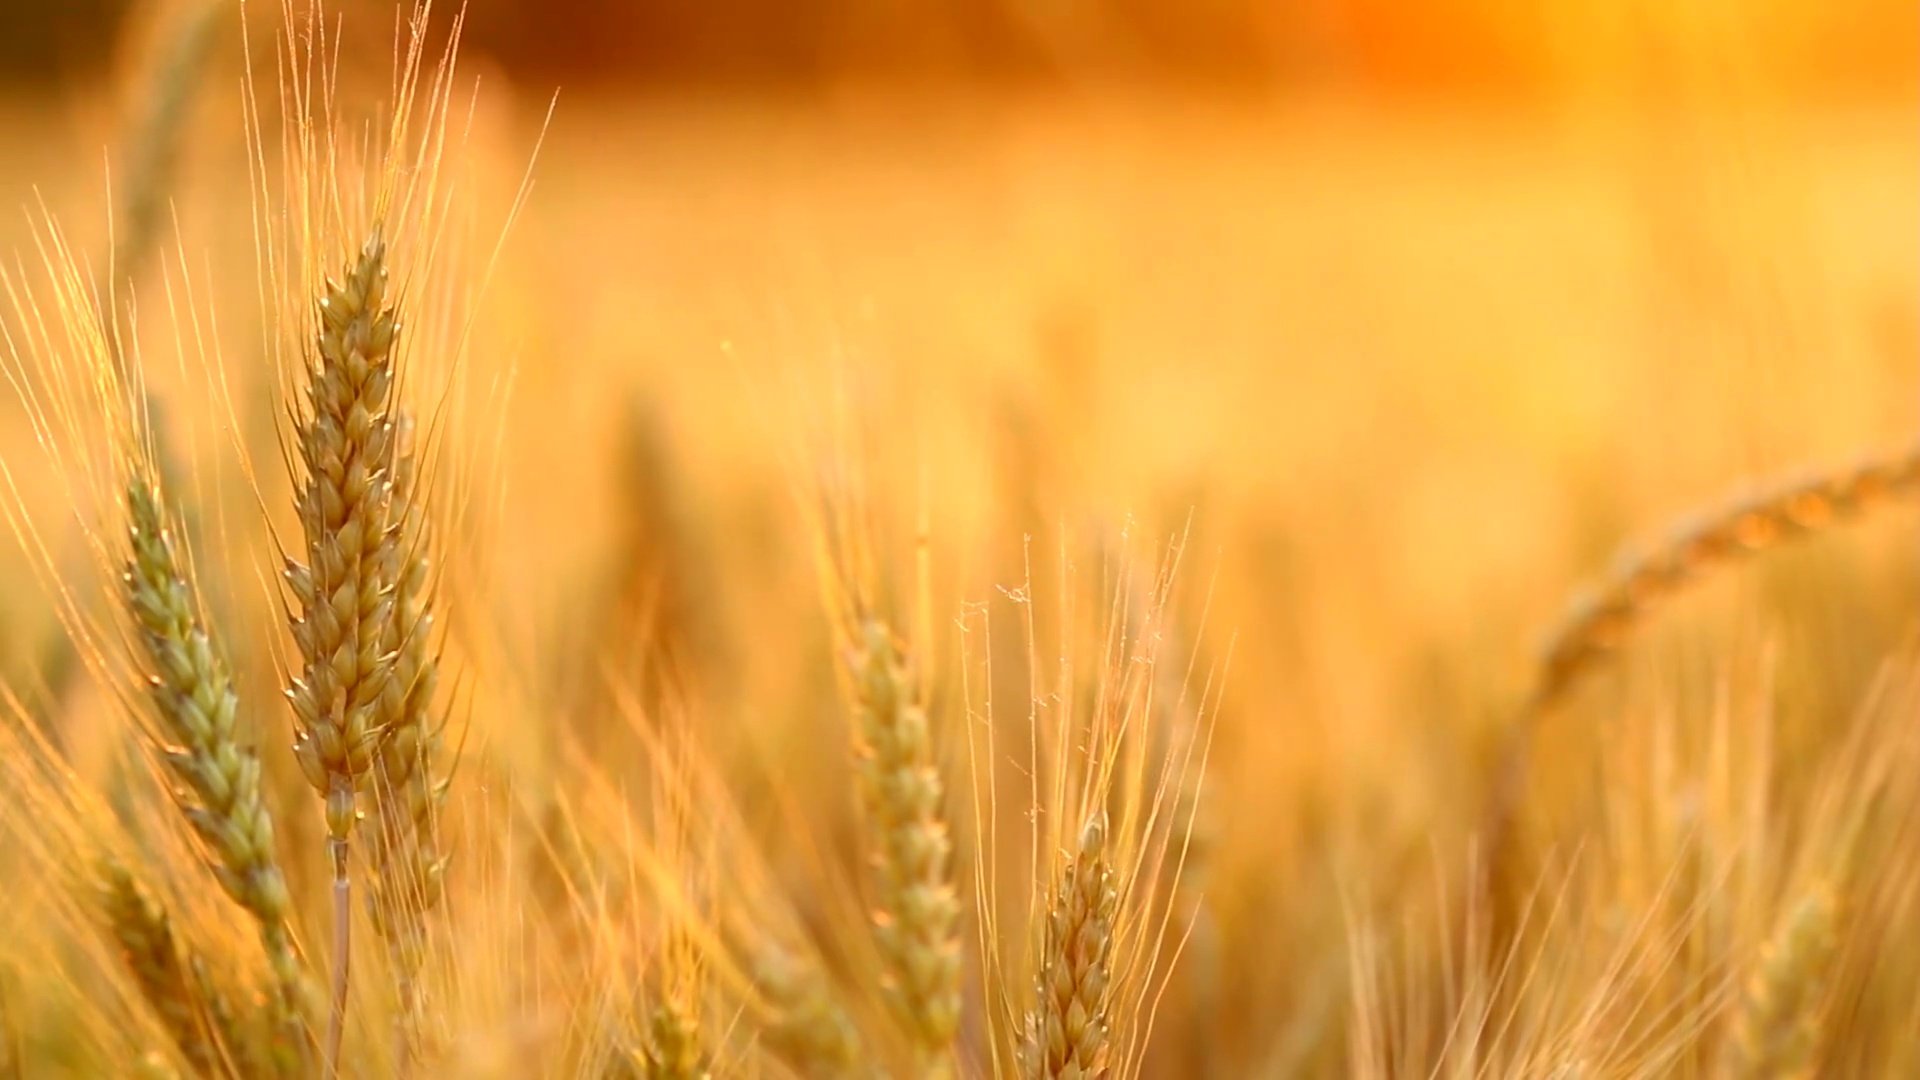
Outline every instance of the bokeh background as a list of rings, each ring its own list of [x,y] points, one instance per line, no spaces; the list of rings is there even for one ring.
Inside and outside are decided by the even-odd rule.
[[[503,759],[557,761],[595,608],[614,582],[644,598],[650,640],[673,639],[717,740],[756,746],[808,806],[838,806],[844,743],[812,725],[834,709],[810,566],[789,514],[794,444],[832,407],[855,412],[898,539],[928,506],[948,681],[964,602],[999,610],[1062,534],[1192,535],[1179,617],[1198,672],[1221,673],[1208,792],[1219,933],[1266,962],[1228,970],[1202,1022],[1168,1006],[1167,1054],[1208,1046],[1229,1075],[1284,1075],[1306,1062],[1338,1075],[1346,932],[1371,889],[1401,897],[1407,861],[1459,865],[1498,734],[1524,690],[1537,637],[1619,544],[1758,479],[1910,442],[1920,420],[1920,6],[1905,0],[866,0],[687,3],[473,0],[464,65],[482,84],[470,131],[475,204],[501,216],[538,144],[532,186],[481,308],[476,384],[501,388],[485,592],[471,592],[545,721],[486,727]],[[1781,671],[1780,761],[1817,761],[1910,617],[1919,588],[1909,519],[1824,540],[1685,606],[1636,660],[1641,682],[1608,683],[1550,745],[1567,805],[1599,782],[1584,767],[1606,748],[1597,717],[1690,715],[1728,681]],[[114,163],[127,159],[175,5],[0,3],[0,251],[31,250],[27,207],[49,206],[85,250],[101,250]],[[181,150],[172,210],[189,260],[215,282],[250,258],[238,14],[223,21]],[[392,4],[343,1],[347,77],[378,87],[391,66]],[[9,678],[26,681],[52,617],[24,600],[7,621]],[[241,276],[220,308],[242,399],[257,317]],[[255,67],[270,66],[271,31],[252,0]],[[0,570],[6,596],[34,595],[19,566]],[[29,434],[0,409],[0,438],[17,447]]]
[[[983,85],[1056,84],[1097,76],[1273,89],[1335,82],[1359,87],[1530,94],[1585,77],[1622,59],[1602,24],[1672,17],[1673,9],[1563,0],[1519,4],[1486,0],[1308,0],[1175,3],[1165,0],[985,2],[866,0],[780,4],[754,0],[724,0],[698,5],[608,0],[482,0],[468,5],[474,46],[529,80],[635,88],[719,84],[814,86],[862,78]],[[1816,4],[1784,0],[1716,5],[1735,22],[1720,39],[1796,90],[1824,95],[1898,92],[1910,83],[1917,23],[1910,5],[1871,0]],[[0,8],[5,75],[17,83],[86,78],[111,61],[121,30],[144,6],[137,0],[72,0],[58,5],[13,0]]]

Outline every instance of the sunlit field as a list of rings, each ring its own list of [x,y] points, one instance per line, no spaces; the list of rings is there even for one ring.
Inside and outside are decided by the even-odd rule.
[[[1920,563],[1920,141],[1910,54],[1806,34],[1878,73],[1863,89],[1796,51],[1790,6],[1688,2],[1617,20],[1566,2],[1513,31],[1502,81],[1434,75],[1489,62],[1460,34],[1401,55],[1440,15],[1351,6],[1349,69],[1226,81],[1073,70],[1044,79],[874,74],[809,82],[577,78],[491,50],[503,15],[450,53],[456,10],[437,6],[419,40],[386,3],[341,4],[314,32],[306,3],[143,12],[96,77],[0,97],[0,507],[0,1077],[1831,1077],[1920,1075]],[[1859,23],[1899,35],[1912,17],[1860,2]]]

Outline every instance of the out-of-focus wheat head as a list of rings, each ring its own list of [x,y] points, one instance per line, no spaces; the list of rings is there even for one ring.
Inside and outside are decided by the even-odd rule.
[[[1668,1075],[1688,1069],[1721,1076],[1785,1076],[1872,1071],[1875,1049],[1838,1038],[1825,1025],[1836,1000],[1898,1015],[1912,1006],[1888,981],[1920,941],[1899,924],[1918,865],[1899,839],[1911,835],[1919,790],[1910,777],[1917,744],[1905,724],[1917,699],[1911,655],[1888,661],[1881,679],[1857,705],[1819,718],[1840,731],[1835,753],[1785,795],[1774,750],[1776,652],[1721,665],[1723,689],[1709,711],[1681,715],[1668,688],[1639,683],[1638,704],[1614,723],[1589,804],[1600,831],[1551,854],[1515,925],[1505,937],[1489,933],[1493,909],[1479,896],[1451,897],[1441,876],[1435,917],[1467,928],[1459,953],[1416,926],[1363,923],[1354,945],[1352,1060],[1361,1075],[1393,1075],[1415,1062],[1438,1062],[1441,1069],[1514,1075]],[[1890,951],[1881,958],[1842,944],[1857,936]]]
[[[885,614],[884,575],[875,552],[874,525],[857,483],[843,483],[803,493],[801,504],[815,513],[810,521],[825,610],[839,664],[838,679],[851,714],[854,783],[862,813],[864,856],[872,877],[871,931],[881,967],[878,987],[903,1035],[915,1075],[950,1075],[961,1018],[961,900],[955,884],[955,847],[947,796],[951,780],[933,698],[926,681],[927,644],[903,638],[899,617]]]
[[[1618,652],[1657,606],[1690,583],[1740,558],[1754,556],[1911,498],[1920,487],[1920,450],[1904,449],[1851,466],[1781,485],[1709,512],[1674,531],[1672,537],[1648,548],[1624,553],[1604,583],[1578,596],[1543,650],[1532,691],[1504,736],[1482,827],[1486,864],[1496,889],[1511,884],[1501,879],[1510,869],[1513,820],[1522,797],[1527,752],[1549,713],[1574,687],[1581,676],[1610,654]]]

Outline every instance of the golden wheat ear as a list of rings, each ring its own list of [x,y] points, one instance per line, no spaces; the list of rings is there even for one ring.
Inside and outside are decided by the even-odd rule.
[[[223,29],[237,16],[237,5],[226,0],[196,0],[173,11],[155,39],[149,72],[141,85],[140,114],[123,155],[128,167],[122,193],[123,214],[117,228],[110,267],[120,282],[138,280],[160,244],[165,216],[174,193],[183,145],[187,140],[190,120]]]
[[[1479,832],[1485,853],[1482,865],[1489,882],[1501,881],[1510,853],[1512,821],[1524,792],[1526,757],[1535,729],[1592,668],[1623,647],[1662,602],[1716,570],[1920,495],[1920,449],[1919,445],[1819,476],[1780,485],[1717,510],[1675,531],[1668,540],[1649,549],[1624,555],[1604,583],[1576,599],[1543,648],[1533,691],[1497,747],[1493,779]]]
[[[1679,528],[1667,540],[1646,550],[1624,554],[1604,582],[1575,600],[1543,648],[1536,685],[1526,708],[1530,714],[1544,711],[1565,697],[1584,675],[1608,655],[1619,650],[1661,603],[1720,567],[1821,532],[1920,493],[1920,447],[1914,447],[1844,469],[1777,486],[1727,506]]]
[[[376,231],[340,280],[329,282],[319,305],[319,322],[295,433],[301,468],[295,491],[307,562],[290,564],[285,577],[297,607],[291,626],[303,667],[287,692],[296,720],[295,754],[305,777],[324,800],[334,895],[333,995],[325,1049],[329,1076],[338,1068],[351,962],[350,840],[358,818],[357,793],[371,777],[380,748],[382,708],[395,660],[384,648],[391,640],[395,593],[383,570],[394,563],[394,530],[390,527],[397,429],[391,412],[398,313],[388,302],[387,247]]]
[[[1075,850],[1052,887],[1044,924],[1034,1012],[1029,1014],[1018,1057],[1027,1080],[1086,1080],[1105,1075],[1109,1050],[1108,996],[1112,986],[1111,960],[1114,922],[1119,903],[1115,875],[1106,853],[1108,826],[1104,813],[1086,822]]]
[[[951,1074],[962,1009],[961,901],[954,884],[953,837],[948,815],[947,791],[922,669],[928,628],[924,566],[917,587],[916,642],[903,641],[877,601],[879,575],[859,477],[822,472],[801,489],[829,626],[839,659],[837,678],[850,713],[856,789],[863,817],[862,843],[872,882],[871,937],[879,957],[879,995],[903,1037],[915,1075],[937,1077]]]
[[[645,1026],[636,1046],[617,1048],[603,1071],[604,1080],[706,1080],[713,1075],[697,1002],[663,998],[647,1010]]]

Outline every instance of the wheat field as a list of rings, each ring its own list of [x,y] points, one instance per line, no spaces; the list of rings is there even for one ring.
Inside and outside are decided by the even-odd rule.
[[[1139,78],[572,87],[491,50],[487,5],[185,0],[139,9],[97,83],[1,96],[0,453],[0,1077],[1849,1077],[1920,1075],[1920,663],[1912,615],[1920,601],[1920,149],[1903,58],[1888,90],[1819,90],[1781,60],[1791,4],[1544,4],[1526,46],[1557,76],[1524,92],[1420,91],[1384,78],[1247,86]]]

